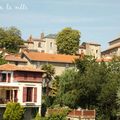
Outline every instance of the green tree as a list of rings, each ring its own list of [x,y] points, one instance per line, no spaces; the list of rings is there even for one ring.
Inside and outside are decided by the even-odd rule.
[[[46,73],[44,77],[46,89],[46,91],[47,97],[49,94],[49,86],[50,88],[49,84],[53,78],[53,77],[55,73],[55,68],[50,64],[43,64],[41,68],[41,69],[45,71]]]
[[[76,102],[78,98],[77,95],[78,97],[78,93],[76,89],[76,88],[78,84],[76,84],[78,80],[78,76],[76,70],[74,69],[69,69],[64,72],[63,73],[60,77],[59,80],[59,92],[57,98],[56,96],[57,100],[55,101],[61,105],[59,106],[63,106],[66,105],[73,108],[76,107]]]
[[[117,109],[116,96],[117,98],[117,90],[119,86],[120,76],[120,62],[115,62],[107,63],[101,62],[100,64],[94,61],[96,60],[92,59],[88,58],[78,59],[76,63],[77,69],[78,70],[68,70],[63,73],[60,77],[60,87],[59,94],[57,102],[61,104],[62,105],[66,105],[72,108],[81,107],[87,109],[85,108],[92,109],[96,109],[97,113],[97,119],[102,120],[111,120],[116,119]]]
[[[3,118],[5,120],[23,120],[24,110],[24,108],[18,103],[8,102],[10,103],[7,103],[6,109],[4,113]]]
[[[59,76],[55,76],[54,79],[53,79],[51,84],[53,85],[51,85],[52,87],[51,86],[50,96],[56,97],[57,93],[58,95],[59,89],[59,83],[60,79],[59,81]]]
[[[23,44],[23,41],[21,37],[21,33],[20,30],[19,30],[15,27],[11,27],[7,28],[0,28],[0,48],[5,48],[7,52],[17,53],[18,52],[20,47],[19,46]]]
[[[7,62],[3,57],[2,52],[0,55],[0,65],[7,63]]]
[[[57,48],[59,53],[64,54],[76,54],[76,52],[77,52],[79,48],[79,44],[80,40],[79,41],[80,37],[80,32],[77,30],[75,30],[71,28],[65,28],[60,32],[58,34],[56,40]]]
[[[34,120],[41,120],[40,114],[38,112]]]

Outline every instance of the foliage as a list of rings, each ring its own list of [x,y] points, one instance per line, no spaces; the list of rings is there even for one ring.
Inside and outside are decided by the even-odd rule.
[[[75,30],[71,28],[65,28],[60,32],[59,32],[57,36],[56,41],[57,48],[59,53],[64,54],[76,54],[77,50],[78,52],[79,47],[79,43],[80,39],[79,41],[80,36],[80,32],[77,30]]]
[[[56,109],[49,109],[49,111],[50,111],[46,117],[40,117],[38,114],[35,119],[36,120],[66,120],[66,117],[69,110],[68,108],[58,108]]]
[[[50,92],[50,96],[55,97],[57,96],[55,95],[57,95],[59,91],[58,92],[59,88],[59,76],[55,76],[53,80],[52,81],[51,85],[52,87]]]
[[[62,105],[66,105],[72,108],[76,108],[79,107],[91,109],[96,109],[97,113],[97,118],[100,118],[106,120],[111,120],[116,119],[117,109],[117,105],[116,101],[117,95],[117,90],[119,86],[120,76],[120,64],[119,62],[115,62],[107,63],[101,62],[100,64],[94,61],[96,60],[92,59],[88,58],[90,57],[85,57],[84,59],[80,59],[76,60],[76,62],[77,70],[74,69],[70,70],[66,70],[60,77],[60,84],[59,95],[56,97],[58,98],[57,103],[59,103]]]
[[[41,65],[43,66],[40,68],[46,72],[46,75],[44,77],[45,83],[44,81],[44,86],[42,87],[46,87],[46,94],[49,95],[49,86],[50,88],[49,84],[53,77],[55,73],[55,68],[50,64],[43,64],[45,65]]]
[[[73,69],[69,69],[67,70],[61,75],[59,79],[60,79],[60,84],[59,82],[60,86],[59,93],[57,97],[57,100],[60,105],[61,106],[66,105],[71,107],[75,107],[75,102],[77,99],[78,98],[74,96],[77,96],[77,93],[75,89],[73,89],[77,84],[74,82],[78,80],[77,77],[77,72]]]
[[[21,37],[21,33],[19,29],[18,31],[18,29],[14,27],[9,27],[11,28],[0,28],[0,48],[5,48],[7,52],[10,52],[15,53],[19,51],[19,45],[22,45],[23,43],[23,41]]]
[[[7,62],[3,57],[2,52],[0,55],[0,65],[7,63]]]
[[[5,120],[23,120],[24,110],[24,108],[18,103],[8,102],[10,103],[7,103],[6,109],[4,113],[3,118]]]
[[[34,120],[41,120],[40,115],[38,112]]]
[[[45,103],[42,103],[41,110],[41,116],[44,117],[45,117],[46,111],[47,111],[47,107]]]
[[[51,115],[46,119],[49,120],[66,120],[65,116],[61,114],[53,114],[55,115]]]
[[[47,119],[50,120],[66,120],[66,117],[69,111],[69,108],[65,108],[61,107],[63,108],[60,107],[59,108],[49,109],[48,115]]]

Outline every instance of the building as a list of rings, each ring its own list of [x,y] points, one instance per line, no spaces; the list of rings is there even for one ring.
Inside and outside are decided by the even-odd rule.
[[[120,56],[120,37],[117,38],[109,42],[109,46],[108,49],[104,50],[101,54],[102,54],[102,57],[107,57]]]
[[[4,111],[6,106],[7,102],[11,101],[14,102],[18,102],[23,106],[26,108],[26,114],[30,114],[30,115],[27,115],[27,119],[25,117],[25,120],[28,120],[26,119],[30,120],[29,116],[32,114],[32,112],[31,114],[33,108],[38,108],[40,113],[41,108],[42,86],[42,76],[44,72],[44,71],[37,69],[34,68],[29,66],[18,66],[11,64],[3,64],[5,65],[0,65],[0,109]]]
[[[51,54],[38,52],[28,51],[22,51],[21,55],[15,56],[9,55],[4,58],[9,62],[7,63],[14,64],[15,64],[19,66],[24,65],[30,65],[34,67],[35,68],[42,68],[40,67],[44,64],[52,64],[55,68],[56,75],[59,75],[66,69],[75,67],[74,62],[74,60],[79,58],[79,56],[68,55],[60,54]]]
[[[44,36],[44,32],[43,34],[42,32],[40,38],[33,38],[31,34],[29,38],[26,42],[25,40],[25,44],[24,44],[28,50],[41,52],[45,53],[56,54],[57,52],[56,39],[55,41],[56,35],[57,34],[50,34],[46,36]]]
[[[78,54],[82,54],[83,53],[86,55],[93,56],[95,58],[100,58],[101,56],[101,45],[96,43],[92,43],[84,42],[80,45],[79,49]]]
[[[95,116],[96,116],[95,110],[89,110],[79,109],[75,110],[74,108],[74,110],[70,112],[67,116],[67,120],[95,120]]]
[[[5,60],[9,62],[7,63],[18,65],[20,66],[27,65],[27,60],[23,58],[21,58],[21,54],[10,54],[5,56]]]

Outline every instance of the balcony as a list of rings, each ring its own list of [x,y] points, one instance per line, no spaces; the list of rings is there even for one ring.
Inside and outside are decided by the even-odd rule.
[[[1,87],[0,85],[0,107],[2,107],[7,106],[5,105],[9,102],[17,102],[18,101],[18,97],[17,96],[18,92],[17,88],[7,87],[2,87],[4,86]]]

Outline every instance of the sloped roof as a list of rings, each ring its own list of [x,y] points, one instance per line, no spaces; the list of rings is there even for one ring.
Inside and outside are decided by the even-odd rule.
[[[102,46],[100,44],[93,42],[83,42],[82,45],[87,44],[98,46]]]
[[[119,41],[120,39],[120,37],[115,38],[114,40],[107,42],[109,43],[116,42],[114,41]]]
[[[96,62],[111,62],[112,60],[112,58],[110,57],[103,57],[105,58],[100,58],[96,59]]]
[[[28,58],[32,61],[41,61],[52,62],[56,62],[59,63],[57,62],[62,63],[73,63],[74,60],[79,58],[79,56],[70,55],[58,54],[50,54],[46,53],[36,52],[24,51],[23,54],[25,54],[27,57]]]
[[[120,48],[120,44],[119,43],[118,45],[111,47],[101,52],[103,54],[104,54],[111,51],[112,50],[119,48]]]
[[[5,58],[6,61],[15,61],[22,62],[26,62],[28,61],[22,58],[21,57],[19,54],[15,55],[13,54],[9,54],[11,55],[6,55]]]
[[[23,71],[36,72],[45,72],[43,70],[37,69],[30,66],[17,66],[13,64],[2,64],[4,65],[0,65],[0,71]]]

